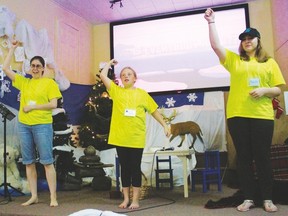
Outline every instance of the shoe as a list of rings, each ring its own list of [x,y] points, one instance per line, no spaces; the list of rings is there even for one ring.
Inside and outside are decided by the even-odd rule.
[[[240,205],[237,207],[237,210],[241,212],[245,212],[250,210],[251,208],[255,207],[255,205],[253,201],[254,200],[244,200],[244,202]]]
[[[264,210],[267,212],[277,212],[278,210],[278,208],[273,204],[272,200],[264,200],[263,206],[264,204]]]

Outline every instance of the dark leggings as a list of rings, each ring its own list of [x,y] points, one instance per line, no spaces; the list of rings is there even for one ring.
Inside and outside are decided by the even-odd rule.
[[[116,147],[116,150],[118,155],[119,161],[121,168],[121,177],[122,187],[130,187],[131,185],[134,187],[141,187],[142,176],[141,171],[141,165],[143,150],[143,148],[136,148],[120,147]]]
[[[273,181],[272,174],[272,170],[270,158],[270,148],[272,141],[273,132],[274,128],[274,120],[269,120],[246,118],[235,117],[227,120],[228,124],[229,131],[231,135],[234,145],[236,149],[237,157],[237,165],[238,177],[240,184],[241,188],[244,193],[245,199],[249,199],[254,200],[256,195],[257,184],[261,194],[263,200],[272,200],[272,187]],[[258,177],[259,184],[255,181],[254,174],[252,168],[252,161],[255,160],[256,169]]]

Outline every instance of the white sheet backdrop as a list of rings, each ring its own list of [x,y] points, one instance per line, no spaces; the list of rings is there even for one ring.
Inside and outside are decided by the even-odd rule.
[[[197,139],[194,145],[195,151],[199,152],[203,152],[207,149],[217,149],[221,151],[227,151],[226,145],[227,143],[226,139],[224,99],[224,92],[206,92],[204,98],[204,106],[184,106],[176,108],[178,114],[172,123],[191,121],[198,123],[202,131],[203,135],[204,145],[197,137]],[[181,138],[177,137],[169,144],[169,138],[166,138],[162,128],[156,120],[148,114],[147,116],[147,127],[146,146],[143,152],[151,151],[151,148],[164,148],[173,147],[178,150],[188,149],[192,141],[191,135],[186,135],[183,143],[180,148],[176,147],[180,144]],[[154,169],[155,164],[152,156],[143,156],[142,163],[142,170],[149,181],[152,180],[152,185],[155,185]],[[178,157],[174,156],[172,158],[173,167],[174,185],[177,186],[183,185],[183,170],[181,161]],[[116,153],[115,149],[110,149],[99,153],[102,163],[111,163],[115,164],[115,157]],[[115,181],[115,167],[111,168],[105,168],[107,174]],[[197,162],[194,154],[189,162],[188,171],[194,168]],[[170,116],[173,112],[173,108],[163,110],[166,116]]]

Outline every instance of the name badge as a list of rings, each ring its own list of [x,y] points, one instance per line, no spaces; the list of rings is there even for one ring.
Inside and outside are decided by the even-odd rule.
[[[125,109],[124,114],[126,116],[135,117],[136,115],[136,110],[132,109]]]
[[[33,106],[31,105],[36,105],[36,101],[29,100],[28,103],[28,105]]]
[[[256,87],[260,86],[260,83],[259,78],[250,78],[249,81],[249,86]]]

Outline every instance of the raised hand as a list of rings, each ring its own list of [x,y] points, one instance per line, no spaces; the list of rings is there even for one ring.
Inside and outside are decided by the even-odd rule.
[[[15,48],[19,46],[20,44],[20,42],[14,39],[11,41],[12,48]]]
[[[110,65],[114,65],[113,66],[118,64],[118,61],[114,59],[111,59],[109,63]]]
[[[208,8],[205,12],[204,18],[209,22],[214,22],[215,16],[215,15],[214,11],[210,8]]]

